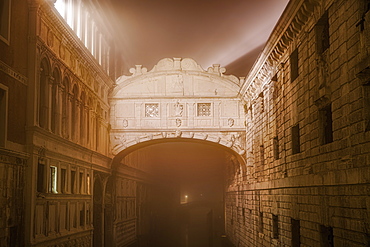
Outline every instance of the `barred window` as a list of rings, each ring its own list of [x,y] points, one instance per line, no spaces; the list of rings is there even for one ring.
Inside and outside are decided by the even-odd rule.
[[[273,213],[272,218],[272,227],[273,237],[274,239],[278,239],[279,237],[279,233],[278,220],[279,222],[278,217],[278,215],[274,215]]]
[[[9,44],[10,34],[10,18],[11,12],[10,14],[11,6],[11,0],[2,0],[0,3],[0,40],[4,41],[5,43]]]
[[[298,49],[296,49],[291,53],[290,58],[290,66],[291,78],[291,82],[292,82],[297,78],[299,74],[298,57]]]
[[[291,128],[292,140],[292,154],[296,154],[301,152],[300,145],[300,132],[299,123]]]
[[[321,18],[320,18],[315,27],[316,37],[316,49],[318,54],[322,54],[323,53],[329,48],[330,45],[329,22],[327,10]]]
[[[198,103],[197,106],[197,116],[211,116],[211,103]]]
[[[145,117],[159,117],[159,104],[155,103],[156,104],[145,104]]]
[[[324,107],[319,110],[319,115],[320,125],[321,144],[327,144],[333,142],[333,126],[332,113],[331,104],[328,105]]]

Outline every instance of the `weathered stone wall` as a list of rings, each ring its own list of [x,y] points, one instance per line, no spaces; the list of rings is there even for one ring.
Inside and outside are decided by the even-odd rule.
[[[204,71],[192,58],[166,58],[161,60],[149,71],[140,65],[130,70],[133,75],[127,76],[123,75],[117,80],[117,84],[110,96],[110,119],[111,129],[110,133],[112,153],[117,154],[127,148],[139,143],[156,139],[175,138],[200,139],[218,143],[228,147],[241,154],[245,152],[242,147],[243,143],[244,123],[242,100],[238,96],[241,80],[231,75],[224,75],[225,69],[216,64]]]
[[[79,37],[72,30],[49,1],[28,1],[28,13],[23,20],[28,26],[28,46],[29,61],[28,68],[29,84],[27,97],[28,103],[26,110],[27,114],[27,127],[23,126],[27,131],[27,151],[30,155],[26,170],[26,175],[25,199],[27,203],[25,213],[25,244],[31,246],[53,246],[57,244],[68,245],[91,246],[93,233],[100,236],[108,235],[108,226],[104,229],[104,221],[94,224],[94,209],[102,205],[93,201],[93,187],[96,177],[95,173],[105,174],[105,179],[98,196],[105,199],[110,192],[106,190],[107,178],[110,171],[110,165],[111,159],[108,148],[108,92],[114,83],[108,72],[106,63],[100,63],[84,45]],[[99,211],[104,219],[112,221],[110,212]],[[98,245],[102,244],[104,237],[100,237]],[[108,37],[109,31],[104,29],[104,35]],[[114,55],[110,57],[114,62]]]
[[[22,246],[24,243],[24,199],[23,190],[25,185],[24,180],[25,162],[26,156],[20,153],[10,152],[0,149],[0,174],[2,175],[0,178],[0,209],[1,207],[0,216],[0,246]]]
[[[368,74],[369,62],[369,28],[370,18],[364,1],[304,1],[301,6],[291,2],[267,44],[264,53],[247,79],[245,88],[247,135],[246,155],[247,168],[242,181],[229,188],[226,199],[226,216],[227,234],[237,246],[299,246],[315,246],[332,243],[336,246],[366,246],[370,244],[370,201],[369,197],[370,187],[370,133],[368,128],[369,114]],[[325,25],[328,25],[328,41],[325,35]],[[297,61],[292,55],[297,48],[298,54]],[[282,28],[287,31],[280,33],[275,31]],[[321,46],[327,46],[324,50]]]

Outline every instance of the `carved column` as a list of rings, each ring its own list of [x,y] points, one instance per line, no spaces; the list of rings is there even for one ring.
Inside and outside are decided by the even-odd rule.
[[[57,89],[57,104],[56,109],[57,107],[56,125],[56,134],[60,136],[62,136],[62,127],[63,121],[62,117],[63,111],[62,112],[64,106],[63,105],[63,91],[64,93],[63,86],[60,84],[58,84]]]
[[[97,133],[96,125],[96,121],[97,115],[95,111],[93,109],[91,112],[90,122],[91,120],[91,127],[90,131],[91,135],[90,142],[90,148],[93,150],[97,149],[96,148],[96,131]]]
[[[60,92],[60,86],[59,81],[57,82],[56,83],[54,78],[54,83],[52,83],[51,105],[51,129],[55,134],[59,135],[60,117],[60,95],[59,90]]]
[[[67,130],[67,137],[70,141],[72,138],[72,124],[73,120],[72,111],[73,95],[68,92],[67,93],[67,101],[66,118],[66,126],[68,127]]]
[[[44,73],[46,72],[41,67],[40,71],[39,86],[39,126],[43,128],[48,129],[48,122],[49,114],[48,116],[49,110],[49,91],[50,91],[49,87],[49,83],[50,77]]]
[[[85,116],[86,109],[85,109],[86,107],[83,100],[82,102],[81,100],[80,109],[80,128],[79,126],[80,133],[79,138],[80,136],[80,143],[81,145],[85,145],[85,134],[86,128],[85,124],[86,120],[86,114]]]
[[[85,109],[84,112],[84,119],[85,119],[83,128],[84,132],[84,142],[86,147],[88,144],[89,127],[89,106],[86,104],[84,108]]]
[[[88,122],[88,113],[89,109],[87,105],[83,104],[82,103],[81,110],[82,111],[81,118],[81,129],[80,127],[81,133],[80,132],[81,140],[81,144],[86,146],[87,144],[87,138],[88,134],[87,130]]]
[[[87,105],[87,110],[86,127],[86,134],[87,132],[86,139],[86,146],[89,148],[91,148],[91,138],[92,134],[91,127],[91,120],[92,116],[91,111],[92,111],[89,105]]]
[[[80,119],[82,107],[82,102],[75,97],[75,104],[76,109],[74,118],[75,118],[73,122],[74,122],[75,128],[75,140],[77,143],[81,143],[80,136],[80,128],[81,126]]]
[[[95,133],[96,133],[95,143],[95,147],[96,151],[99,151],[99,147],[101,146],[100,143],[101,137],[100,139],[101,133],[101,126],[100,119],[101,117],[99,113],[97,113],[96,116],[95,121],[96,119],[96,129]]]
[[[52,96],[53,86],[55,79],[54,77],[50,76],[48,77],[47,90],[47,96],[46,100],[47,104],[47,119],[46,117],[47,129],[49,131],[51,131],[52,115],[53,114],[52,109]]]

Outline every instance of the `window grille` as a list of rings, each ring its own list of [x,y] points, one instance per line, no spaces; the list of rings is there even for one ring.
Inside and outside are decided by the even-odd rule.
[[[211,103],[198,103],[197,106],[197,116],[211,116]]]
[[[159,117],[159,104],[145,104],[145,117],[149,117],[153,118],[155,117]]]

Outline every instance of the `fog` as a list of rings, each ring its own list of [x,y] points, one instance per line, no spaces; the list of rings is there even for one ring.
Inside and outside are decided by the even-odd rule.
[[[223,213],[224,207],[225,168],[226,151],[219,147],[207,144],[188,142],[172,142],[152,145],[146,148],[145,154],[149,156],[147,165],[151,184],[149,204],[150,212],[150,232],[148,241],[153,246],[221,246],[221,237],[224,233],[224,217]]]
[[[116,27],[115,33],[117,38],[122,46],[118,48],[123,53],[127,68],[125,73],[129,74],[127,70],[137,64],[142,65],[150,70],[160,59],[167,57],[193,58],[205,69],[215,64],[219,64],[237,76],[246,76],[251,66],[256,59],[288,2],[288,0],[232,0],[228,1],[222,0],[189,0],[185,1],[179,0],[111,0],[114,7],[110,20]],[[235,64],[237,60],[242,63]]]

